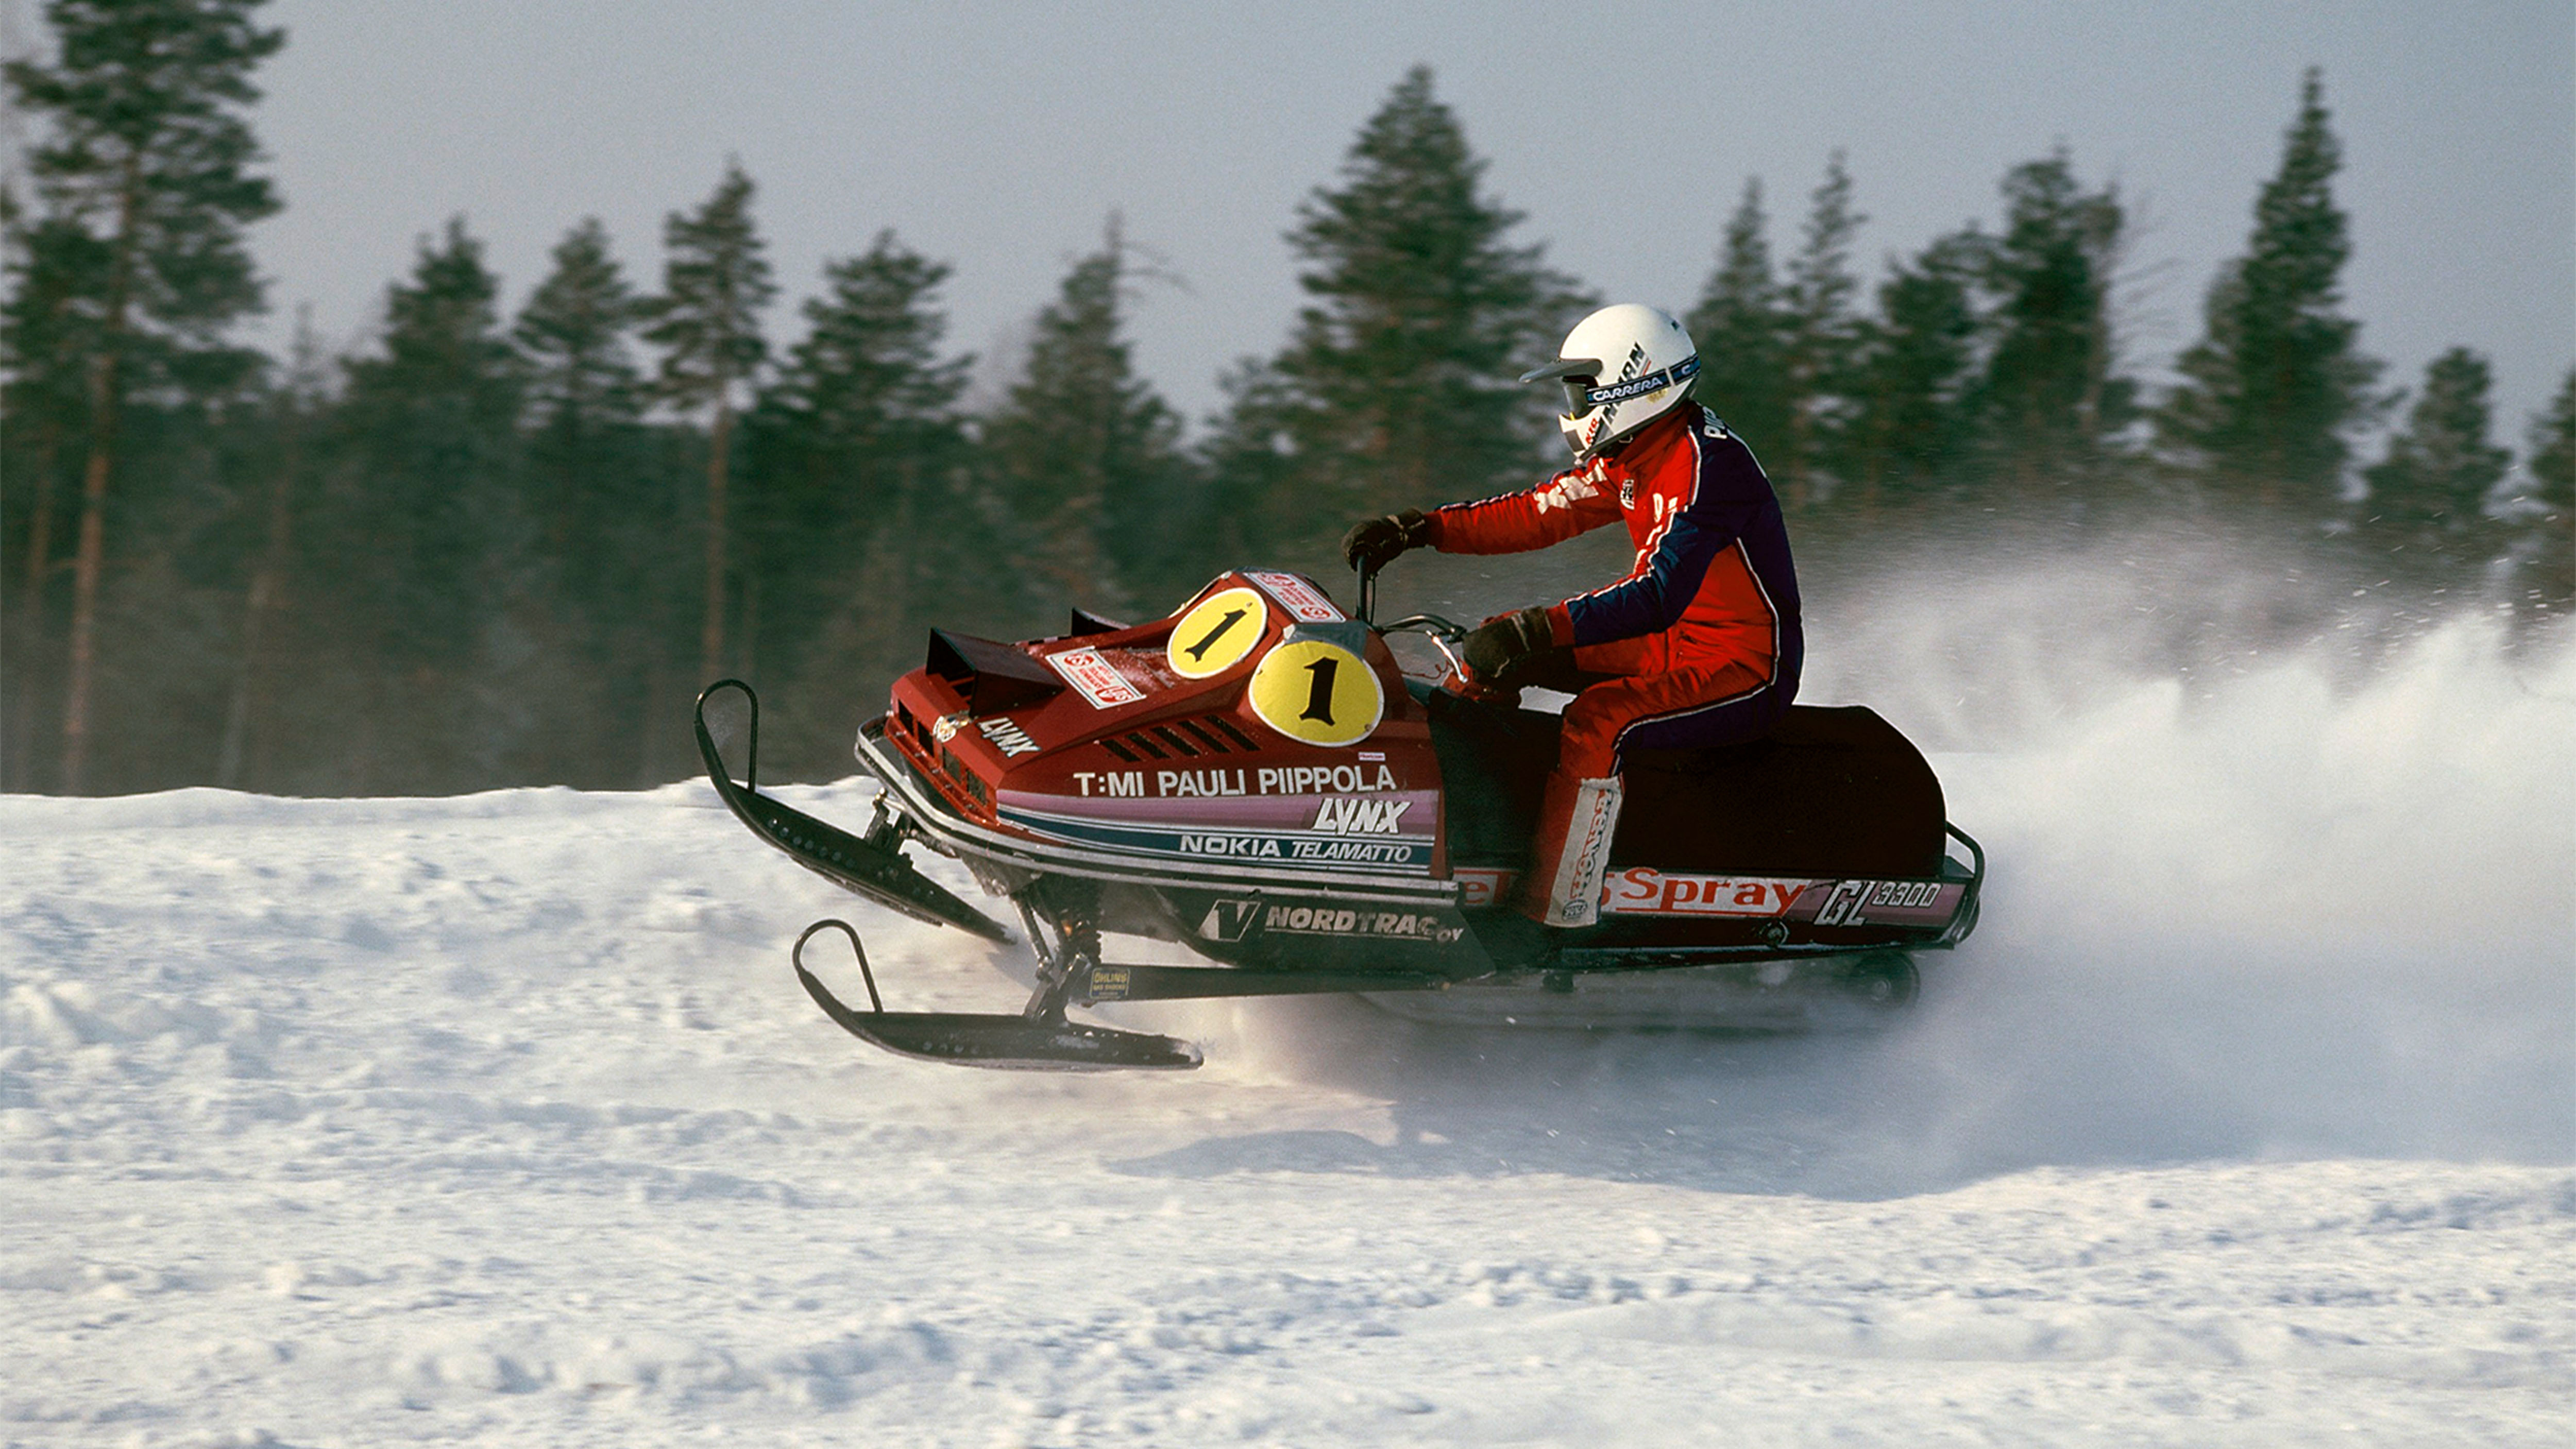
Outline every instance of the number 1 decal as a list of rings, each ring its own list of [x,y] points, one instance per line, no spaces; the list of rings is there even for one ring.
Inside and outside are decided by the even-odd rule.
[[[1269,610],[1261,595],[1251,588],[1238,586],[1219,591],[1190,608],[1174,625],[1165,652],[1172,671],[1187,679],[1205,679],[1221,674],[1242,662],[1266,637]]]
[[[1377,674],[1361,657],[1339,644],[1317,639],[1294,639],[1274,645],[1255,667],[1247,692],[1253,711],[1262,722],[1291,739],[1318,746],[1345,746],[1366,738],[1377,728],[1385,707],[1385,695]]]
[[[1185,651],[1194,663],[1204,662],[1204,656],[1213,645],[1249,614],[1250,610],[1238,608],[1226,613],[1221,620],[1194,645],[1188,647]]]
[[[1305,666],[1312,676],[1307,703],[1299,718],[1319,722],[1329,729],[1335,723],[1332,711],[1334,681],[1339,667],[1339,659],[1327,656]]]

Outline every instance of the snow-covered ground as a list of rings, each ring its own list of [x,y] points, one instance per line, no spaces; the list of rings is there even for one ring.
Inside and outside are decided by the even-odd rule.
[[[1000,1444],[2566,1444],[2576,1392],[2576,657],[2501,658],[2492,635],[2464,626],[2432,636],[2353,693],[2291,659],[2191,697],[2170,681],[2092,688],[1988,753],[1941,758],[1953,812],[1996,861],[1982,933],[1928,968],[1924,1003],[1885,1034],[1791,1039],[1565,1036],[1419,1027],[1344,1000],[1129,1010],[1120,1020],[1202,1038],[1210,1066],[1164,1077],[984,1074],[873,1055],[820,1018],[787,974],[786,943],[820,914],[861,923],[894,1006],[1015,1004],[993,948],[873,912],[759,847],[697,783],[631,796],[532,790],[444,800],[294,802],[197,791],[115,800],[0,799],[0,1444]],[[827,817],[859,817],[865,785],[782,791]]]

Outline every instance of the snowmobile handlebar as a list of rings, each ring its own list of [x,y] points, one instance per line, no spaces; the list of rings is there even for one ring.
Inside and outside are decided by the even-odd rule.
[[[1426,613],[1412,615],[1381,625],[1374,623],[1376,578],[1382,566],[1378,560],[1363,557],[1354,565],[1358,575],[1358,605],[1355,618],[1380,633],[1421,632],[1443,646],[1455,645],[1467,632],[1466,628],[1440,615]]]
[[[1466,673],[1458,647],[1468,631],[1464,626],[1437,614],[1423,613],[1411,615],[1381,625],[1374,622],[1376,578],[1382,566],[1378,560],[1363,558],[1354,564],[1358,575],[1358,596],[1357,621],[1379,633],[1417,632],[1427,636],[1448,662],[1452,670],[1463,677]]]

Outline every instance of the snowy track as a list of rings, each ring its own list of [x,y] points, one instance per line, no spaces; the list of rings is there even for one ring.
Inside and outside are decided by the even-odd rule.
[[[2110,698],[2011,754],[1941,761],[1954,806],[1999,862],[1983,932],[1930,970],[1919,1012],[1885,1036],[1804,1040],[1524,1035],[1419,1028],[1342,1000],[1131,1012],[1119,1020],[1206,1039],[1211,1066],[1180,1076],[1057,1077],[961,1072],[869,1053],[816,1015],[786,970],[785,943],[822,913],[861,922],[893,1006],[1008,1004],[999,950],[871,912],[755,845],[697,784],[620,797],[533,790],[442,801],[286,802],[197,791],[113,801],[0,800],[0,1444],[1267,1443],[1296,1444],[2563,1443],[2576,1394],[2576,868],[2565,664],[2535,681],[2480,654],[2474,637],[2437,640],[2361,698],[2335,702],[2289,667],[2188,716],[2155,687]],[[858,817],[859,787],[784,792],[827,818]]]

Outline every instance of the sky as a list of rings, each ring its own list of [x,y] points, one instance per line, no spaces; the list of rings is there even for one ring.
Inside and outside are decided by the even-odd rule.
[[[1762,177],[1782,254],[1832,150],[1844,149],[1867,222],[1856,250],[1865,275],[1974,217],[1994,222],[2002,173],[2063,143],[2087,181],[2117,180],[2139,226],[2121,297],[2128,355],[2150,380],[2198,333],[2200,298],[2217,266],[2242,249],[2257,188],[2275,168],[2304,67],[2320,65],[2347,164],[2335,187],[2352,220],[2347,308],[2398,386],[2455,343],[2494,359],[2501,433],[2514,443],[2576,356],[2576,5],[2557,3],[1938,3],[1417,5],[1316,0],[1290,5],[729,2],[279,0],[267,13],[291,38],[261,73],[256,125],[288,208],[253,235],[275,310],[260,339],[281,346],[301,303],[331,342],[359,346],[422,238],[461,213],[517,305],[545,272],[548,249],[584,215],[599,215],[638,282],[658,282],[663,218],[703,200],[732,156],[749,170],[783,294],[767,323],[774,345],[793,341],[824,260],[864,250],[882,228],[955,269],[944,293],[952,347],[982,356],[985,388],[1005,379],[1028,321],[1114,212],[1178,281],[1146,288],[1131,322],[1139,366],[1187,416],[1214,408],[1225,367],[1281,345],[1300,300],[1286,233],[1302,199],[1332,181],[1358,128],[1410,65],[1427,62],[1481,158],[1489,193],[1527,216],[1516,236],[1608,298],[1690,306],[1747,176]],[[3,0],[19,45],[38,31],[30,0]]]

